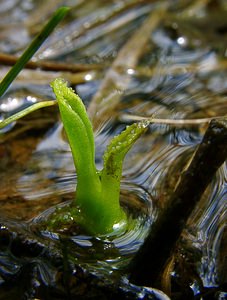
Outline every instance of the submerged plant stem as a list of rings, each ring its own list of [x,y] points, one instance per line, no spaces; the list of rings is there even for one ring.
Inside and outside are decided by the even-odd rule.
[[[227,119],[217,120],[213,119],[210,123],[205,135],[194,156],[190,165],[187,170],[182,176],[176,189],[169,200],[168,205],[160,214],[157,220],[153,225],[148,236],[132,262],[130,268],[130,280],[134,283],[141,285],[156,286],[160,285],[159,281],[163,270],[173,251],[182,231],[186,224],[188,218],[198,202],[206,188],[211,181],[219,167],[224,163],[227,158]]]

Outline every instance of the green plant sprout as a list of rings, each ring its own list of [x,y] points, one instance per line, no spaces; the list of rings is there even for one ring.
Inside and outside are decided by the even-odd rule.
[[[79,96],[75,94],[72,88],[67,87],[67,83],[61,79],[56,79],[51,84],[57,99],[61,117],[68,139],[70,145],[77,174],[77,183],[75,200],[71,203],[70,207],[56,210],[52,217],[48,226],[54,228],[63,226],[74,222],[82,227],[87,233],[95,235],[102,235],[111,234],[119,231],[125,228],[127,224],[127,216],[120,204],[120,182],[122,174],[122,167],[125,156],[136,141],[146,130],[152,120],[143,120],[129,126],[117,136],[113,138],[103,155],[103,169],[100,171],[96,169],[95,162],[95,145],[92,125],[88,117],[85,106]],[[6,119],[0,123],[0,129],[35,110],[57,103],[54,101],[45,101],[37,103]]]
[[[95,146],[92,125],[88,117],[85,106],[79,96],[75,94],[73,90],[67,86],[66,82],[61,79],[56,79],[51,85],[56,96],[62,120],[69,142],[71,148],[75,166],[77,173],[77,181],[76,196],[71,206],[75,208],[71,210],[69,219],[73,219],[90,233],[95,234],[108,234],[124,228],[127,223],[127,217],[124,211],[120,205],[120,181],[122,174],[122,165],[125,156],[135,142],[145,131],[150,122],[146,120],[130,125],[119,135],[114,137],[105,151],[103,158],[103,170],[97,171],[95,164]]]
[[[135,123],[129,126],[119,135],[113,138],[106,150],[103,157],[103,169],[100,171],[96,169],[95,162],[95,145],[92,125],[87,115],[86,109],[81,99],[76,95],[72,89],[68,87],[65,81],[61,79],[56,79],[51,85],[56,96],[62,120],[69,142],[71,148],[77,175],[76,197],[69,207],[62,209],[57,209],[49,221],[49,227],[60,226],[74,221],[78,224],[90,234],[99,235],[110,234],[123,229],[127,224],[127,216],[120,204],[120,182],[122,174],[122,165],[125,156],[135,142],[145,131],[151,120],[143,120],[139,123]],[[1,97],[22,69],[69,10],[67,7],[61,7],[55,13],[50,20],[41,31],[6,75],[0,83],[0,95]],[[34,111],[49,106],[54,105],[56,100],[39,102],[5,119],[0,121],[0,129]]]

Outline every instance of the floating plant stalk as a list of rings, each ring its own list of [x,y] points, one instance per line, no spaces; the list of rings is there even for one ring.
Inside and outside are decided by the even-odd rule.
[[[122,171],[122,166],[123,160],[126,154],[135,142],[145,131],[149,123],[148,120],[133,124],[129,126],[118,136],[114,137],[104,153],[104,165],[101,171],[97,170],[95,164],[95,146],[92,126],[83,103],[79,96],[75,94],[71,88],[68,88],[66,83],[60,79],[56,79],[51,85],[57,98],[61,116],[71,149],[77,173],[77,181],[76,196],[71,207],[70,218],[73,219],[90,233],[95,234],[107,234],[121,229],[127,222],[127,218],[124,211],[120,205],[119,199],[120,191],[120,182]]]
[[[39,109],[42,108],[54,105],[56,104],[56,101],[52,100],[53,101],[49,100],[48,101],[44,101],[36,103],[20,111],[9,117],[4,120],[0,121],[0,129],[1,129],[13,122],[14,122],[29,114],[34,111]]]
[[[134,283],[139,285],[160,286],[160,278],[165,266],[170,258],[182,231],[186,224],[187,220],[210,182],[218,169],[227,159],[227,121],[225,117],[221,120],[212,119],[202,141],[197,150],[187,170],[183,173],[179,183],[176,189],[173,193],[166,208],[161,212],[156,222],[153,224],[149,234],[144,243],[137,253],[130,266],[130,280]]]

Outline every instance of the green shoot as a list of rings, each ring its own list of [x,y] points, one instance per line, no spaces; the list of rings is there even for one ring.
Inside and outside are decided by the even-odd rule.
[[[58,24],[65,16],[67,13],[69,9],[68,7],[60,7],[54,14],[48,22],[41,31],[34,39],[29,46],[15,64],[6,75],[2,81],[0,83],[0,97],[2,96],[16,77],[26,64],[40,47],[46,39],[51,33]]]
[[[96,170],[95,163],[95,147],[92,126],[83,103],[79,97],[71,88],[68,88],[66,83],[60,79],[56,79],[51,85],[56,96],[58,103],[63,124],[70,144],[77,173],[77,183],[76,196],[71,207],[71,215],[69,219],[73,219],[91,234],[108,234],[123,229],[127,222],[127,217],[119,202],[120,192],[120,182],[122,171],[122,165],[125,156],[135,142],[145,131],[150,121],[144,121],[128,126],[120,135],[115,137],[107,148],[103,158],[104,162],[103,171]]]
[[[135,142],[146,129],[150,121],[144,121],[127,127],[119,136],[115,137],[107,148],[103,159],[104,163],[103,170],[97,171],[95,164],[95,146],[92,125],[88,117],[84,104],[71,88],[68,88],[66,83],[60,79],[56,79],[51,85],[56,96],[61,116],[71,149],[77,174],[77,181],[76,196],[68,211],[56,211],[56,213],[50,221],[50,224],[59,225],[58,222],[65,224],[65,221],[73,220],[89,233],[96,235],[110,234],[123,229],[127,223],[127,218],[125,213],[120,204],[120,183],[122,172],[122,165],[125,156]],[[0,96],[2,96],[12,82],[60,21],[61,21],[67,12],[69,8],[63,7],[56,11],[54,15],[7,74],[0,84]],[[44,101],[35,104],[19,112],[0,122],[0,129],[30,113],[40,108],[49,106],[55,104],[55,101]]]
[[[135,123],[129,126],[119,135],[114,137],[105,151],[103,158],[103,170],[97,171],[95,164],[95,145],[92,125],[88,117],[85,106],[79,96],[75,94],[73,90],[67,86],[66,82],[60,79],[56,79],[51,85],[56,96],[62,120],[68,139],[71,148],[77,175],[77,180],[76,197],[69,208],[57,210],[50,221],[49,227],[54,227],[64,225],[69,225],[70,222],[74,221],[90,234],[97,235],[102,235],[111,234],[124,229],[127,224],[127,217],[123,209],[120,204],[120,182],[122,174],[122,167],[125,156],[136,141],[145,131],[151,120],[143,120],[139,123]],[[37,109],[55,104],[57,101],[45,101],[37,103],[17,113],[0,123],[0,129]]]

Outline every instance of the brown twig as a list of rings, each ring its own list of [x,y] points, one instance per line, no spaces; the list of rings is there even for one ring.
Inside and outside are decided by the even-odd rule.
[[[187,220],[210,182],[218,169],[227,158],[227,119],[219,120],[214,119],[211,122],[200,145],[197,150],[188,169],[183,173],[178,185],[170,198],[169,204],[160,214],[155,224],[153,224],[150,232],[144,243],[133,260],[130,267],[130,280],[138,285],[159,286],[159,281],[165,266],[174,250],[176,243],[179,238],[182,231],[186,224]]]
[[[124,114],[121,116],[121,120],[122,120],[125,122],[130,121],[130,122],[134,121],[149,120],[152,122],[150,123],[164,124],[168,125],[181,126],[189,125],[190,126],[194,125],[196,126],[202,124],[209,123],[213,118],[205,118],[185,119],[173,119],[161,118],[149,117],[151,118],[139,116],[137,115]],[[216,119],[223,119],[223,116],[218,116],[214,118]]]
[[[31,61],[26,64],[25,68],[32,69],[39,69],[47,71],[62,71],[74,73],[85,71],[101,69],[103,68],[103,66],[99,64],[74,64],[62,63],[51,61]],[[12,66],[13,65],[17,62],[18,58],[17,56],[12,55],[8,54],[0,53],[0,64]]]

